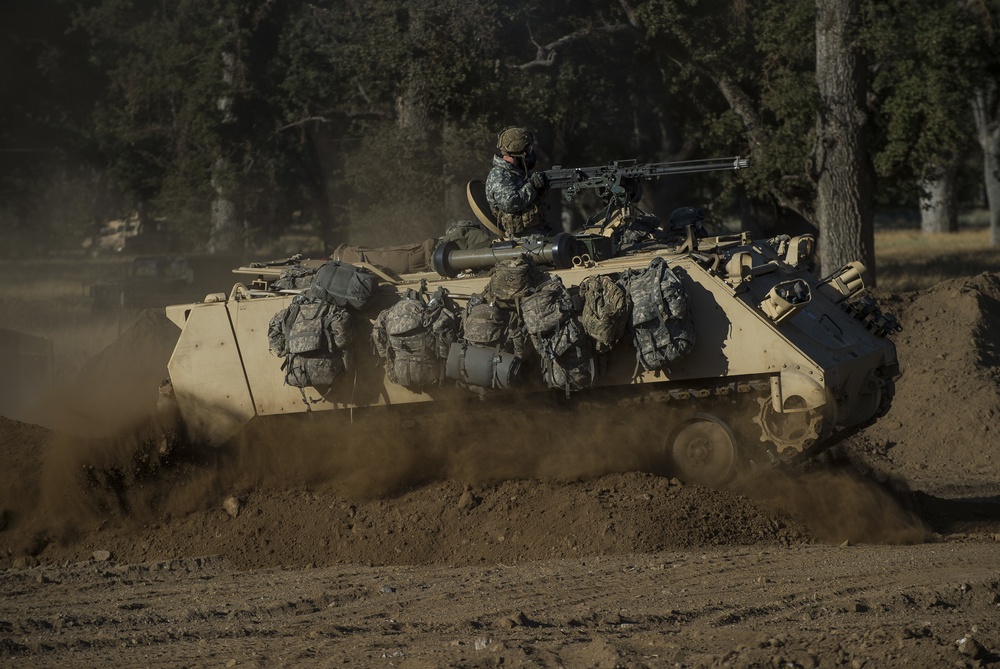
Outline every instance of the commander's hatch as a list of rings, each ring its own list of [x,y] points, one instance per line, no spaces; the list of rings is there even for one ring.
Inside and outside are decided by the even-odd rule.
[[[473,180],[468,182],[466,190],[468,202],[472,211],[480,222],[501,239],[506,239],[508,238],[501,228],[489,205],[486,195],[485,183],[480,180]]]

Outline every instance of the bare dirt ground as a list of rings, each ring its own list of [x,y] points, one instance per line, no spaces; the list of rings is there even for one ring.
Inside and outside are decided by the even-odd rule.
[[[99,408],[114,405],[138,411],[155,400],[155,377],[169,352],[172,326],[146,312],[110,347],[82,367],[74,385],[48,405],[47,427],[0,417],[0,665],[7,667],[231,667],[235,666],[528,667],[972,667],[1000,665],[1000,273],[949,280],[923,291],[879,295],[884,307],[898,316],[905,329],[895,337],[903,369],[892,410],[883,420],[820,459],[720,492],[647,473],[615,429],[578,448],[540,444],[528,433],[489,453],[467,438],[458,448],[433,432],[401,435],[315,429],[293,436],[281,427],[257,433],[242,446],[209,455],[178,453],[162,463],[141,439],[94,437],[95,431],[116,432],[127,413],[102,414]]]

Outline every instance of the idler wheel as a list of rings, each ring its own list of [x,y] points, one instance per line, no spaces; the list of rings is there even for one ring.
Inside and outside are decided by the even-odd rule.
[[[713,487],[721,486],[734,471],[737,460],[737,442],[732,432],[722,420],[709,414],[697,414],[683,422],[668,439],[666,445],[677,477],[686,482]]]

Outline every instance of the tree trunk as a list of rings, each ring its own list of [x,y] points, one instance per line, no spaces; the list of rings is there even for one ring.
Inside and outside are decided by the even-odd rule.
[[[955,196],[956,177],[957,171],[955,166],[948,166],[938,171],[935,177],[922,180],[920,184],[921,193],[920,200],[921,229],[922,233],[950,233],[958,231],[957,211]]]
[[[984,157],[984,182],[989,210],[990,232],[990,245],[1000,245],[1000,109],[995,82],[990,82],[977,90],[973,100],[973,108],[977,129],[978,138]]]
[[[860,17],[859,0],[817,0],[816,37],[816,77],[822,104],[817,123],[816,167],[817,173],[816,223],[819,230],[819,258],[822,273],[829,274],[851,261],[862,260],[875,281],[873,203],[874,171],[870,162],[866,138],[866,69],[864,59],[855,44]]]
[[[213,164],[211,182],[216,194],[211,205],[211,226],[209,242],[209,252],[214,254],[233,253],[242,249],[244,238],[238,220],[235,203],[232,198],[229,176],[230,168],[229,161],[220,155]],[[235,55],[226,51],[222,56],[223,68],[222,73],[224,92],[218,97],[217,106],[222,115],[222,121],[224,125],[232,124],[235,119],[232,109],[233,105],[233,98],[230,92],[234,79]]]

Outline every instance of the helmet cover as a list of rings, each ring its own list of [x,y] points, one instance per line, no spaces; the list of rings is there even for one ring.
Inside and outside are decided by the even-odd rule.
[[[511,126],[503,130],[498,136],[497,147],[503,154],[523,158],[529,153],[534,141],[533,136],[531,132],[523,128]]]

